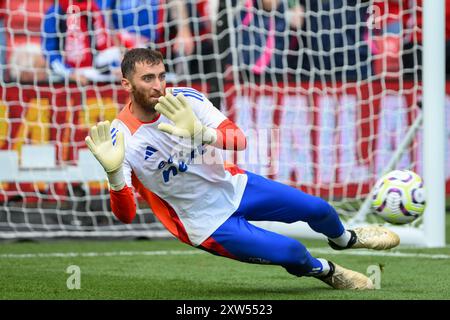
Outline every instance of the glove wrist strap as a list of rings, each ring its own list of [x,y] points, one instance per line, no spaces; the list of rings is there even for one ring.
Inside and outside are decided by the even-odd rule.
[[[125,184],[125,179],[123,173],[122,166],[119,167],[119,168],[111,172],[107,173],[107,177],[110,185],[110,188],[115,191],[119,191],[125,187],[126,183]]]
[[[203,142],[207,144],[214,144],[217,140],[217,132],[215,129],[204,126],[203,125],[202,132],[202,142]]]

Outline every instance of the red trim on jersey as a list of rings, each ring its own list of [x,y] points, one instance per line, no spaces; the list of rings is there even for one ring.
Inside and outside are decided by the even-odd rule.
[[[155,215],[159,220],[166,228],[170,232],[177,238],[183,242],[187,244],[192,245],[189,239],[186,231],[183,225],[174,209],[164,200],[146,188],[133,172],[132,174],[132,183],[135,188],[139,193],[146,201],[150,206],[152,210]]]
[[[199,245],[208,251],[218,254],[221,256],[227,257],[229,258],[238,260],[237,257],[236,257],[229,252],[220,244],[219,244],[214,238],[210,237],[203,242]]]
[[[230,172],[232,176],[236,175],[237,174],[245,174],[245,170],[244,170],[240,168],[235,164],[231,163],[225,161],[224,164],[224,169],[229,172]]]
[[[119,191],[110,190],[110,201],[113,214],[122,222],[128,224],[132,222],[135,217],[136,213],[136,206],[133,195],[131,190],[127,185]]]
[[[247,144],[245,135],[237,125],[229,119],[225,119],[217,128],[217,141],[213,145],[219,148],[229,150],[234,150],[236,151],[245,149]]]
[[[132,135],[136,132],[139,127],[144,124],[154,123],[155,122],[160,118],[160,114],[159,114],[152,120],[148,122],[145,122],[141,121],[134,116],[131,111],[131,107],[132,105],[130,100],[117,116],[117,119],[121,120],[128,128],[130,131]]]
[[[136,176],[132,172],[132,182],[134,187],[150,206],[153,212],[160,221],[172,234],[183,242],[192,245],[189,239],[186,231],[176,212],[168,203],[145,187]],[[112,210],[114,214],[121,222],[129,224],[135,218],[136,212],[136,204],[131,189],[127,186],[119,191],[110,190],[110,201]]]

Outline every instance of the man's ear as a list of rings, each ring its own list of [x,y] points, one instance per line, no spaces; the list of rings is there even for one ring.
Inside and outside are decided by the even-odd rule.
[[[121,82],[122,86],[127,92],[131,92],[132,91],[132,87],[131,83],[128,79],[124,78],[122,78]]]

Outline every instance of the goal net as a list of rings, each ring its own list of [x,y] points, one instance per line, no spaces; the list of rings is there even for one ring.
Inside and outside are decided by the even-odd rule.
[[[344,0],[327,1],[253,0],[143,1],[131,7],[127,1],[84,1],[92,7],[77,7],[76,2],[40,0],[32,1],[0,0],[0,56],[2,60],[0,99],[0,238],[83,237],[165,237],[169,235],[153,215],[144,201],[137,196],[138,210],[136,219],[129,225],[121,224],[111,213],[107,181],[102,169],[87,150],[84,141],[90,126],[101,120],[113,120],[129,98],[116,75],[115,49],[122,53],[129,48],[139,46],[161,50],[166,59],[169,86],[190,86],[206,94],[211,101],[242,128],[248,139],[247,151],[226,152],[225,157],[242,168],[290,185],[327,200],[334,206],[348,226],[370,223],[382,223],[371,211],[367,199],[375,182],[383,173],[393,169],[409,169],[423,175],[422,90],[422,1],[408,0],[397,1],[379,0],[368,1]],[[78,78],[69,77],[68,60],[79,58],[80,33],[90,40],[91,65],[84,66]],[[404,243],[425,245],[423,222],[420,218],[414,224],[399,228]],[[297,224],[258,223],[265,227],[294,236],[316,236],[307,225]],[[107,40],[103,48],[99,43],[103,34]],[[445,176],[450,173],[448,161]]]

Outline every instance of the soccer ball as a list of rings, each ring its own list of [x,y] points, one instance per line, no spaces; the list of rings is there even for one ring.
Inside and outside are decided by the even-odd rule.
[[[403,224],[410,223],[423,214],[426,204],[425,191],[421,177],[417,174],[408,170],[394,170],[381,177],[376,183],[372,195],[372,206],[376,214],[388,222],[394,224]]]

